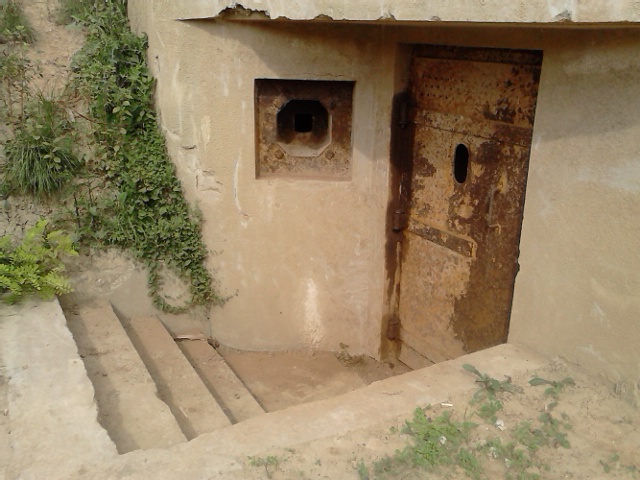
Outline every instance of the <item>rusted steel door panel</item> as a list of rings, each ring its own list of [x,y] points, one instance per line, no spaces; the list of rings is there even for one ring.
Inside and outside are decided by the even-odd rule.
[[[413,96],[416,111],[424,110],[462,116],[473,120],[495,122],[530,129],[533,124],[533,120],[540,67],[531,65],[515,65],[498,63],[434,59],[430,58],[415,58],[413,77],[418,84],[437,86],[433,88],[416,89]]]
[[[502,142],[515,144],[528,147],[530,143],[531,133],[531,129],[529,128],[484,120],[481,121],[460,115],[423,110],[416,112],[415,124],[451,132],[464,133],[473,136]]]
[[[409,204],[403,208],[410,213],[404,235],[401,265],[399,311],[401,340],[431,360],[440,361],[506,341],[514,282],[518,267],[517,257],[531,138],[540,65],[500,63],[497,51],[453,49],[469,60],[450,59],[451,49],[445,48],[444,58],[424,58],[419,55],[432,51],[423,47],[414,58],[411,75],[413,142]],[[457,163],[458,153],[463,151],[465,163]],[[521,57],[528,61],[533,57],[521,52]],[[507,50],[506,59],[513,58],[514,53]]]
[[[424,240],[418,236],[407,232],[403,246],[403,259],[401,275],[400,312],[401,329],[400,334],[401,340],[435,363],[464,354],[464,343],[456,336],[451,320],[455,313],[456,301],[464,295],[470,274],[471,259],[443,247]]]
[[[413,219],[408,228],[408,232],[419,236],[431,242],[449,249],[461,255],[473,257],[477,248],[476,242],[471,239],[462,237],[451,232],[442,230],[434,226],[421,224]]]

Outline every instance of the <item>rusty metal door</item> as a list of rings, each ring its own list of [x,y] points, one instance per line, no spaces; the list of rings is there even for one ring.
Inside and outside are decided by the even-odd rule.
[[[411,65],[409,118],[413,132],[412,157],[402,183],[401,208],[407,215],[404,225],[398,308],[402,346],[408,346],[434,363],[505,342],[507,338],[514,282],[518,267],[518,250],[530,148],[541,61],[541,52],[428,46],[415,47]]]

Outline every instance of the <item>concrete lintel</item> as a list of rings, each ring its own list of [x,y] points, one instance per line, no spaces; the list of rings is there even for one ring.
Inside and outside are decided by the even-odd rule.
[[[283,0],[192,0],[181,2],[178,12],[181,20],[224,18],[234,20],[275,19],[338,21],[388,23],[420,22],[425,23],[440,22],[542,24],[562,24],[640,22],[640,9],[634,4],[620,0],[606,2],[602,0],[591,2],[568,2],[564,0],[551,0],[544,3],[531,2],[527,4],[497,0],[490,0],[442,2],[418,2],[407,0],[371,0],[359,2],[347,2],[332,0],[293,3]]]

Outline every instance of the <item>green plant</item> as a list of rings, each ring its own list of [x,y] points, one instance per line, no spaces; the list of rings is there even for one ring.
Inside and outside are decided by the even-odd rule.
[[[503,405],[502,401],[498,399],[497,395],[503,392],[514,392],[518,388],[512,384],[510,378],[500,381],[486,374],[481,373],[473,366],[469,364],[464,364],[463,368],[477,376],[476,383],[480,384],[480,388],[475,393],[471,402],[472,405],[479,404],[476,414],[481,418],[488,422],[495,424],[497,420],[497,412],[503,409]]]
[[[276,456],[271,455],[264,458],[262,457],[249,456],[248,458],[250,466],[257,467],[264,467],[267,477],[271,480],[274,471],[278,469],[280,463],[280,459]]]
[[[474,401],[478,402],[485,398],[492,400],[495,400],[497,394],[501,392],[513,392],[518,389],[511,383],[511,379],[507,377],[505,381],[500,381],[486,374],[484,374],[479,371],[473,366],[469,364],[464,364],[463,367],[466,371],[473,373],[477,378],[476,383],[480,384],[481,388],[474,396]]]
[[[29,97],[29,82],[37,72],[36,68],[29,59],[26,54],[27,50],[27,45],[22,42],[12,42],[10,45],[0,51],[0,78],[2,81],[2,87],[0,90],[0,100],[2,100],[4,116],[8,122],[14,122],[22,120],[24,113],[25,98]],[[17,115],[13,104],[18,104],[19,106]]]
[[[562,429],[569,430],[571,429],[571,425],[568,421],[566,414],[562,414],[562,420],[559,420],[553,416],[549,410],[548,412],[541,414],[538,419],[541,424],[541,430],[548,445],[555,447],[561,446],[568,449],[570,446],[567,433],[562,431]]]
[[[552,414],[552,410],[558,405],[554,402],[545,406],[544,413],[537,416],[537,426],[532,425],[536,419],[527,419],[514,426],[494,430],[495,435],[486,436],[475,430],[476,425],[467,421],[456,421],[449,410],[436,417],[429,417],[427,413],[432,408],[416,409],[412,420],[406,422],[402,432],[411,436],[411,442],[402,450],[396,450],[395,454],[374,463],[374,479],[394,478],[420,478],[417,469],[432,471],[441,470],[445,478],[459,478],[462,470],[467,477],[475,479],[486,478],[487,461],[494,462],[491,467],[491,478],[495,478],[499,470],[503,472],[505,480],[540,480],[552,467],[542,460],[541,450],[561,447],[570,448],[568,433],[572,427],[566,414]],[[502,382],[480,372],[473,366],[467,364],[462,367],[477,376],[480,388],[469,401],[470,405],[480,405],[475,414],[496,424],[495,414],[504,407],[498,396],[506,392],[516,393],[524,391],[512,383],[510,378]],[[557,383],[547,382],[550,386],[560,388],[573,382],[569,378]],[[362,461],[357,471],[369,472]],[[604,468],[611,468],[612,462],[601,462]],[[555,391],[547,394],[554,396]],[[533,384],[543,384],[537,381]]]
[[[147,39],[130,32],[124,1],[97,2],[82,21],[87,29],[86,44],[73,59],[74,87],[88,100],[94,140],[94,159],[91,165],[93,172],[102,176],[108,184],[97,193],[103,198],[92,197],[91,190],[83,199],[78,191],[75,200],[75,216],[86,241],[118,246],[129,250],[149,268],[149,286],[154,305],[164,311],[179,312],[196,305],[223,301],[214,293],[211,276],[205,266],[207,251],[201,237],[199,216],[186,202],[172,162],[167,153],[163,136],[158,127],[152,99],[154,81],[146,66]],[[187,303],[179,306],[169,304],[161,295],[162,275],[167,268],[189,285],[191,297]]]
[[[560,394],[565,387],[569,385],[575,385],[575,381],[571,377],[567,377],[560,381],[551,381],[538,377],[534,377],[528,383],[533,386],[544,385],[548,385],[544,392],[545,396],[550,396],[556,400],[558,400]]]
[[[370,479],[370,475],[369,470],[365,463],[361,460],[358,464],[357,467],[357,471],[359,479],[360,480],[368,480]]]
[[[83,23],[90,14],[92,10],[94,10],[101,0],[60,0],[58,8],[55,13],[55,21],[61,25],[67,25],[76,22]]]
[[[6,303],[15,303],[27,295],[35,293],[45,299],[73,291],[70,283],[63,274],[64,266],[61,258],[65,255],[76,255],[70,237],[58,230],[46,233],[48,221],[42,220],[28,230],[21,244],[15,246],[8,236],[0,237],[0,298]]]
[[[19,42],[32,43],[35,39],[35,34],[33,30],[24,15],[20,4],[13,0],[9,0],[5,3],[0,5],[0,43]]]
[[[618,453],[615,453],[606,460],[607,461],[600,460],[600,462],[603,467],[605,473],[610,473],[612,469],[618,461],[620,457]]]
[[[6,164],[4,174],[4,190],[21,194],[30,194],[40,197],[50,196],[72,178],[82,163],[73,150],[74,143],[73,130],[63,105],[56,99],[38,93],[25,108],[26,119],[16,126],[14,137],[6,142]]]
[[[411,435],[413,442],[401,451],[397,451],[395,455],[376,462],[374,467],[376,475],[383,477],[387,474],[397,475],[397,470],[405,468],[419,468],[430,470],[445,466],[459,465],[470,478],[478,478],[482,470],[480,464],[466,446],[469,432],[478,425],[471,422],[457,422],[452,419],[450,412],[445,412],[434,418],[427,417],[425,410],[418,408],[414,411],[413,420],[406,422],[402,432]]]
[[[491,399],[481,404],[480,405],[477,412],[478,416],[483,419],[492,423],[495,424],[497,420],[497,412],[503,409],[503,403],[495,399]]]
[[[489,439],[481,449],[492,458],[504,462],[505,469],[505,478],[508,480],[512,479],[523,480],[536,480],[540,478],[539,473],[530,471],[533,469],[539,469],[539,465],[533,460],[529,451],[520,447],[517,442],[511,441],[504,443],[499,438]]]
[[[524,446],[531,451],[535,451],[548,444],[547,439],[544,434],[540,429],[534,429],[530,420],[525,420],[516,426],[513,433],[513,438],[520,444]]]

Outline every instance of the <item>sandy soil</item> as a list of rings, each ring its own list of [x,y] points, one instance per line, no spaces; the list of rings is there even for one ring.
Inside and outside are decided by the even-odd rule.
[[[535,373],[539,377],[556,382],[571,376],[577,385],[564,387],[554,409],[552,405],[554,399],[545,395],[546,386],[529,386],[530,377],[512,379],[512,383],[522,389],[513,393],[502,393],[497,396],[504,406],[497,414],[502,430],[492,423],[487,423],[475,413],[480,405],[471,405],[472,396],[450,398],[446,404],[436,405],[425,411],[428,417],[435,418],[448,410],[457,421],[468,420],[478,424],[470,433],[467,444],[470,449],[491,439],[500,438],[504,444],[511,440],[523,421],[528,420],[534,429],[540,425],[538,417],[550,409],[554,418],[562,419],[567,428],[561,431],[566,433],[570,448],[559,446],[542,447],[531,457],[548,468],[531,468],[527,472],[539,474],[541,479],[640,479],[640,411],[616,395],[609,385],[599,382],[578,369],[559,361],[549,368]],[[375,473],[375,463],[412,443],[411,436],[400,433],[406,419],[399,418],[394,422],[380,424],[376,427],[339,437],[314,442],[291,449],[265,450],[264,454],[246,460],[243,471],[237,478],[256,479],[375,479],[379,478],[402,479],[449,479],[468,478],[460,469],[450,467],[428,473],[422,470],[392,469],[386,476]],[[479,456],[485,469],[480,478],[492,479],[507,478],[517,478],[517,468],[506,468],[504,461],[483,454]]]
[[[27,52],[28,57],[36,69],[37,74],[32,81],[32,91],[47,94],[59,91],[64,88],[69,74],[69,66],[72,55],[82,46],[83,35],[79,28],[74,26],[64,27],[57,25],[52,21],[57,3],[52,0],[39,1],[30,0],[21,2],[26,17],[37,33],[36,41]],[[46,202],[40,202],[28,197],[21,197],[11,196],[3,199],[0,208],[0,235],[13,235],[21,237],[25,230],[36,222],[40,217],[47,217],[53,212],[53,207]],[[0,151],[0,165],[4,162],[2,149]],[[7,128],[0,128],[0,134],[7,132]]]
[[[296,351],[284,352],[243,352],[222,346],[217,349],[228,364],[266,411],[270,412],[283,409],[295,405],[328,398],[361,388],[375,381],[409,371],[403,364],[380,363],[367,356],[350,356],[345,352]]]

